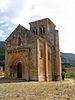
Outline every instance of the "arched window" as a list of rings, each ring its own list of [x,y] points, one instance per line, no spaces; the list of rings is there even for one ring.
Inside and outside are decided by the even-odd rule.
[[[37,36],[38,32],[38,29],[35,27],[34,26],[33,33],[35,33]]]
[[[38,30],[36,28],[36,36],[38,34]]]
[[[19,36],[18,41],[18,46],[22,45],[21,44],[21,38]]]
[[[39,28],[39,33],[42,34],[42,28]]]
[[[45,33],[45,27],[43,27],[43,33]]]
[[[48,60],[50,60],[50,52],[48,50]]]
[[[45,26],[44,28],[43,26],[39,28],[39,33],[41,34],[45,33],[46,29],[45,31]]]

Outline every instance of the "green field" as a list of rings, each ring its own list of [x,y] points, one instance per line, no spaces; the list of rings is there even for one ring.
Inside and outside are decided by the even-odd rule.
[[[67,81],[55,82],[18,82],[14,83],[16,82],[8,83],[0,83],[0,100],[75,100],[75,85],[74,80],[65,80]]]

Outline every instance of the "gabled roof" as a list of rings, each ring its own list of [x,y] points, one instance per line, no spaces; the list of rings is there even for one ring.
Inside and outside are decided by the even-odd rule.
[[[5,41],[9,41],[13,35],[14,34],[17,32],[18,33],[22,31],[23,33],[26,32],[30,32],[30,31],[21,25],[19,24],[15,29],[9,36]]]

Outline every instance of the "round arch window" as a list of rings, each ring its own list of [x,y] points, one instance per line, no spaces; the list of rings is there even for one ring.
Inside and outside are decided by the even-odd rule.
[[[22,45],[21,44],[21,38],[19,36],[18,41],[18,46]]]

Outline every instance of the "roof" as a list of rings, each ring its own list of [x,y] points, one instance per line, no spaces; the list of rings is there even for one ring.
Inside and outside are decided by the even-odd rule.
[[[22,32],[20,31],[24,31],[28,32],[26,31],[30,32],[30,31],[21,25],[19,24],[15,29],[9,36],[5,41],[8,41],[16,31]]]

